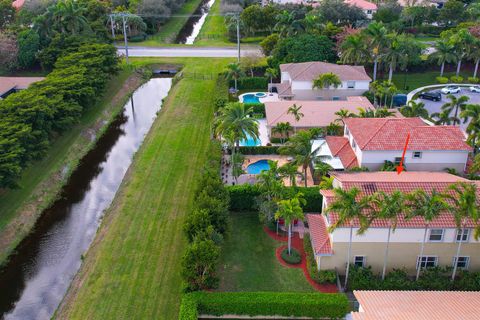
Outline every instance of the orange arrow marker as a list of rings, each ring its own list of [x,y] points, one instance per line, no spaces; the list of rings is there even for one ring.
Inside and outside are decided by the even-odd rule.
[[[400,163],[396,168],[397,172],[397,174],[401,174],[402,173],[404,169],[403,165],[406,152],[407,148],[410,138],[410,133],[408,133],[406,141],[403,152],[402,157]]]

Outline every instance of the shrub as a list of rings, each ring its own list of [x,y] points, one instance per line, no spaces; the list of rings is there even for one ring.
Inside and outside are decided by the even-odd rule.
[[[316,282],[320,284],[331,283],[336,283],[336,274],[335,270],[318,270],[316,264],[312,247],[309,234],[305,234],[303,242],[304,248],[306,255],[306,261],[307,269],[311,278]]]
[[[244,146],[239,148],[239,152],[244,155],[264,155],[279,154],[278,151],[279,146],[251,146],[253,147],[248,146]]]
[[[464,79],[463,77],[459,76],[452,76],[450,79],[451,82],[456,83],[462,83]]]
[[[293,248],[291,248],[290,253],[289,255],[288,250],[288,248],[285,248],[281,253],[281,257],[286,263],[293,264],[299,264],[301,261],[301,256],[300,252]]]
[[[217,78],[215,87],[214,100],[215,111],[216,110],[223,108],[227,103],[229,99],[228,90],[228,86],[229,82],[224,74],[220,74]]]
[[[468,81],[469,83],[473,83],[476,84],[480,82],[480,79],[477,77],[468,77]]]
[[[181,266],[181,273],[185,282],[185,290],[190,291],[200,290],[212,288],[216,286],[218,282],[218,279],[215,272],[220,254],[220,248],[211,240],[203,240],[197,239],[188,246],[183,256]]]
[[[198,320],[198,306],[197,299],[195,295],[196,294],[187,294],[182,297],[179,313],[179,320]]]
[[[317,281],[321,284],[328,283],[334,284],[336,282],[337,276],[335,270],[320,270],[318,273],[318,277],[319,281]]]
[[[330,318],[337,319],[342,318],[349,312],[349,304],[346,295],[342,294],[308,293],[277,292],[193,292],[186,295],[192,298],[182,299],[182,304],[185,302],[188,306],[179,308],[181,309],[179,320],[190,320],[194,313],[191,309],[195,307],[193,300],[197,302],[198,314],[221,316],[227,314],[236,315],[245,315],[254,316],[259,315],[272,316],[297,317]]]
[[[268,85],[268,79],[264,77],[244,77],[238,79],[238,90],[247,90],[260,89],[264,88],[267,89]],[[234,80],[230,80],[229,85],[230,87],[234,87]]]
[[[449,79],[446,77],[442,77],[438,76],[440,77],[436,77],[436,81],[441,84],[445,84],[448,83]]]
[[[265,105],[262,103],[244,103],[245,107],[252,107],[253,109],[253,113],[256,114],[261,114],[263,119],[265,116],[266,118]]]
[[[272,137],[271,136],[270,141],[271,143],[280,144],[282,143],[282,138]],[[283,139],[283,143],[287,142],[290,139],[284,138]]]

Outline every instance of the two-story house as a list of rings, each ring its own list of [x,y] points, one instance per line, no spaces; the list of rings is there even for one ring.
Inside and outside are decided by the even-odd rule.
[[[350,96],[360,96],[369,89],[371,79],[367,74],[363,66],[340,65],[323,62],[306,62],[302,63],[292,63],[280,65],[281,77],[281,83],[269,84],[269,92],[278,93],[279,99],[292,100],[344,100]],[[321,75],[326,73],[332,73],[338,76],[342,83],[338,88],[331,87],[329,88],[313,88],[313,81]]]
[[[403,165],[409,171],[443,171],[447,168],[452,168],[460,172],[465,171],[469,153],[473,150],[466,142],[466,135],[458,126],[436,126],[428,123],[419,118],[349,118],[344,120],[344,137],[337,137],[333,139],[327,139],[330,149],[337,150],[340,146],[344,149],[351,149],[355,155],[358,166],[365,167],[372,171],[379,170],[386,160],[399,165],[408,135],[409,139]],[[348,162],[353,161],[349,157]]]
[[[449,212],[445,212],[428,224],[423,218],[417,217],[407,220],[404,215],[400,216],[398,222],[396,230],[391,233],[388,261],[388,270],[395,268],[404,268],[411,274],[415,274],[418,267],[451,266],[455,263],[456,252],[459,240],[463,242],[458,262],[458,267],[464,269],[480,270],[480,242],[474,239],[473,232],[476,226],[474,221],[468,219],[464,230],[458,230],[453,214]],[[397,190],[407,193],[419,189],[429,192],[433,190],[445,193],[449,186],[457,182],[476,183],[480,188],[480,183],[442,172],[404,172],[399,175],[395,172],[366,172],[356,173],[332,172],[334,187],[349,190],[355,187],[359,189],[363,195],[370,195],[378,191],[390,192]],[[335,199],[335,194],[333,190],[320,190],[323,197],[322,214],[307,214],[312,247],[319,270],[337,269],[340,274],[345,274],[346,259],[350,238],[350,224],[341,225],[330,233],[327,229],[338,221],[338,214],[334,212],[325,214],[326,209]],[[385,248],[388,236],[389,222],[383,219],[375,219],[365,233],[361,235],[356,234],[360,226],[358,219],[353,219],[352,224],[353,228],[352,251],[350,263],[361,266],[371,266],[374,272],[380,272],[383,268]],[[423,256],[420,256],[420,250],[425,234],[427,226],[426,241]]]

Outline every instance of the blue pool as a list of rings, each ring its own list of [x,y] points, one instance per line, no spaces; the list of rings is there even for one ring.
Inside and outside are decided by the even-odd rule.
[[[250,147],[253,146],[257,146],[261,145],[261,141],[260,140],[256,140],[252,137],[249,135],[247,135],[247,139],[245,140],[240,141],[240,146],[246,146]]]
[[[260,103],[259,97],[260,98],[266,97],[266,93],[253,93],[251,94],[247,94],[243,95],[243,103]]]
[[[253,163],[247,166],[247,173],[250,174],[259,174],[263,171],[268,171],[270,168],[268,162],[268,160],[260,160],[258,161]]]

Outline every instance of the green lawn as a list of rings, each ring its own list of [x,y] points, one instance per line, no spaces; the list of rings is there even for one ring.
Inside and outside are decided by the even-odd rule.
[[[213,98],[216,80],[204,80],[184,79],[174,86],[143,144],[137,153],[119,191],[106,215],[79,273],[73,283],[56,317],[62,319],[177,319],[181,295],[180,264],[186,242],[182,229],[184,218],[192,207],[195,186],[204,161],[209,140],[211,123],[213,119]],[[222,71],[231,59],[145,59],[131,59],[138,64],[161,62],[185,64],[185,72],[208,73]]]
[[[189,16],[193,14],[203,0],[188,0],[179,11],[174,14],[183,17],[172,17],[161,27],[159,32],[154,35],[149,36],[147,40],[140,42],[130,43],[130,45],[137,46],[157,46],[163,44],[168,44],[173,43],[183,27],[189,19]]]
[[[88,150],[91,144],[90,137],[82,133],[88,128],[95,127],[99,130],[103,121],[109,121],[115,110],[120,110],[124,103],[124,99],[118,97],[126,97],[133,88],[123,88],[124,91],[120,92],[126,81],[132,74],[133,70],[129,68],[125,68],[109,82],[104,96],[97,105],[91,108],[84,114],[79,123],[67,131],[54,142],[43,159],[33,163],[24,171],[18,182],[20,189],[7,190],[0,194],[0,265],[4,262],[10,252],[16,245],[29,231],[42,211],[54,198],[66,180],[62,173],[70,172],[79,160]],[[141,83],[139,78],[132,85],[137,86]],[[116,94],[118,99],[113,106],[112,101]]]
[[[218,15],[221,13],[220,10],[221,0],[216,0],[209,13],[201,30],[199,35],[196,40],[194,44],[198,46],[234,46],[235,44],[228,41],[227,32],[227,28],[225,24],[225,17]]]
[[[257,213],[233,213],[231,216],[232,224],[231,233],[227,239],[222,249],[222,254],[219,272],[221,279],[219,291],[282,291],[313,292],[314,290],[307,281],[301,269],[284,267],[280,264],[275,256],[275,249],[283,244],[270,238],[264,231],[262,226],[259,222]]]

